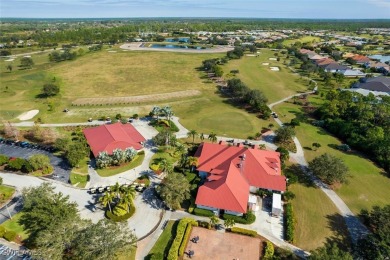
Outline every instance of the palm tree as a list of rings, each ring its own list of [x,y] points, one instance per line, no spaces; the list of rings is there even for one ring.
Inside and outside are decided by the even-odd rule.
[[[199,158],[190,156],[187,158],[187,162],[186,162],[188,166],[188,168],[189,166],[192,173],[193,169],[193,168],[198,166],[198,159]]]
[[[224,223],[225,228],[230,228],[234,226],[235,224],[235,223],[234,219],[231,219],[229,218],[225,220]]]
[[[105,192],[103,196],[99,198],[99,202],[105,207],[108,205],[110,212],[112,212],[111,205],[109,205],[113,202],[114,196],[115,195],[111,192]]]
[[[121,187],[119,183],[117,181],[116,184],[112,186],[111,187],[111,192],[113,192],[119,200],[120,195]]]
[[[211,132],[208,137],[209,140],[213,143],[217,141],[217,135],[213,132]]]
[[[189,138],[192,137],[193,141],[192,143],[194,144],[194,140],[197,135],[198,137],[198,134],[196,130],[190,130],[187,135],[188,135]]]
[[[210,224],[213,226],[217,225],[219,222],[220,221],[218,217],[214,215],[215,216],[211,216],[210,219]]]
[[[205,138],[203,133],[201,133],[200,136],[201,141],[203,141]]]
[[[127,212],[131,211],[130,210],[130,206],[135,196],[135,189],[133,187],[129,187],[129,188],[124,189],[124,193],[122,193],[120,201],[120,203],[126,204],[127,208]]]
[[[167,159],[163,158],[162,158],[160,162],[160,167],[161,165],[162,170],[168,173],[170,173],[174,170],[173,169],[171,162],[170,163]]]

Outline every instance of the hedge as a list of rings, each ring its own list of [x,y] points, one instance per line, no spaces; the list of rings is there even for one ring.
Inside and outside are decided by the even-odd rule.
[[[0,226],[0,237],[3,237],[6,232],[6,229],[2,226]]]
[[[17,233],[13,231],[9,230],[7,230],[3,236],[7,241],[14,241],[17,236]]]
[[[209,229],[211,229],[211,224],[209,222],[205,221],[200,221],[199,219],[198,224],[201,228],[202,227]]]
[[[294,234],[294,224],[295,220],[294,219],[293,208],[291,203],[287,203],[285,206],[285,216],[284,214],[285,221],[284,219],[285,227],[285,240],[291,243],[292,243],[295,241]]]
[[[0,154],[0,166],[1,166],[8,163],[9,161],[9,157],[4,155]]]
[[[269,241],[266,241],[266,243],[264,255],[264,259],[272,259],[274,254],[274,248],[273,244]]]
[[[199,208],[195,208],[193,211],[193,214],[199,216],[201,216],[210,217],[215,215],[213,211]]]
[[[185,251],[185,249],[189,240],[189,238],[191,234],[192,229],[192,225],[189,223],[188,223],[185,233],[182,240],[181,244],[179,248],[179,256],[183,256]]]
[[[250,230],[242,228],[237,227],[233,227],[229,230],[233,233],[242,234],[240,235],[245,235],[253,237],[256,237],[257,236],[257,232],[253,230]]]
[[[135,208],[133,204],[132,205],[131,203],[129,212],[121,216],[118,216],[112,213],[111,211],[107,210],[106,213],[106,217],[109,219],[114,221],[115,222],[122,222],[128,219],[133,216],[135,212]]]
[[[188,225],[193,225],[197,226],[197,222],[193,219],[189,218],[184,218],[179,221],[176,232],[176,236],[173,241],[167,257],[168,260],[177,260],[178,258],[179,248],[182,242]]]
[[[190,205],[188,211],[190,214],[194,214],[193,212],[195,208],[196,207],[194,198],[192,196],[190,200]]]
[[[237,216],[229,214],[223,214],[223,217],[221,217],[225,220],[228,219],[232,219],[236,222],[234,223],[247,224],[251,224],[255,222],[256,218],[256,217],[250,210],[249,212],[245,214],[242,216]]]

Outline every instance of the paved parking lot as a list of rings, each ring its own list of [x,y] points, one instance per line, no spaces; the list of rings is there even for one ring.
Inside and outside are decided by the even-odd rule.
[[[71,169],[69,165],[61,158],[55,156],[49,152],[42,150],[30,148],[22,148],[22,147],[5,144],[0,144],[0,154],[6,155],[10,157],[18,157],[26,159],[36,154],[42,154],[47,155],[50,159],[50,161],[54,168],[54,173],[50,176],[46,177],[48,178],[63,182],[68,183],[69,178]]]

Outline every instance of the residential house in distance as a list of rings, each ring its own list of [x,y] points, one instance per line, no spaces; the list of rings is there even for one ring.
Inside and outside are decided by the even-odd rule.
[[[341,71],[344,71],[350,68],[346,67],[348,66],[337,64],[339,63],[333,63],[329,64],[324,67],[323,67],[326,72],[335,73],[337,73]]]
[[[364,65],[365,63],[370,62],[370,58],[366,57],[368,56],[360,55],[355,55],[352,57],[350,58],[356,62],[356,64],[360,65]]]
[[[205,181],[203,185],[199,187],[195,203],[197,207],[210,210],[217,214],[222,212],[235,215],[241,215],[247,212],[249,203],[251,207],[250,192],[256,192],[259,188],[281,193],[286,192],[286,177],[281,174],[280,154],[276,152],[244,147],[241,145],[229,146],[222,142],[218,144],[204,143],[200,145],[195,155],[198,159],[198,169],[199,174]]]
[[[107,124],[95,127],[89,128],[84,129],[83,132],[91,149],[94,156],[97,157],[99,153],[104,151],[108,153],[108,154],[112,154],[113,150],[118,149],[124,150],[131,147],[137,150],[143,149],[143,143],[146,139],[130,124],[123,124],[119,122],[114,124]]]
[[[390,78],[382,76],[379,77],[367,78],[363,78],[359,80],[360,81],[356,83],[351,87],[353,88],[364,89],[366,90],[378,92],[378,96],[381,93],[386,94],[384,93],[390,94]]]
[[[366,74],[359,70],[355,69],[348,69],[344,70],[341,70],[336,73],[339,73],[345,76],[346,77],[365,77],[366,75]]]

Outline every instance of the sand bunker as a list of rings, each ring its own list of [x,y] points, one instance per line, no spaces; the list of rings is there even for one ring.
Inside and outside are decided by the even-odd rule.
[[[269,60],[276,61],[278,59],[276,58],[269,58]]]
[[[10,62],[15,60],[13,59],[8,59],[4,61]]]
[[[111,53],[116,53],[118,51],[114,51],[111,50],[107,52]]]
[[[39,113],[39,110],[32,110],[28,111],[24,113],[23,113],[17,117],[18,119],[24,121],[22,120],[27,120],[31,119]]]
[[[279,67],[270,67],[271,71],[279,71],[280,70]]]
[[[254,57],[258,55],[252,54],[246,54],[246,56],[250,57]]]
[[[260,54],[262,52],[257,51],[257,54]]]
[[[269,65],[269,63],[262,63],[262,65]]]
[[[23,57],[25,58],[31,58],[31,56],[30,55],[26,55],[26,56]]]

